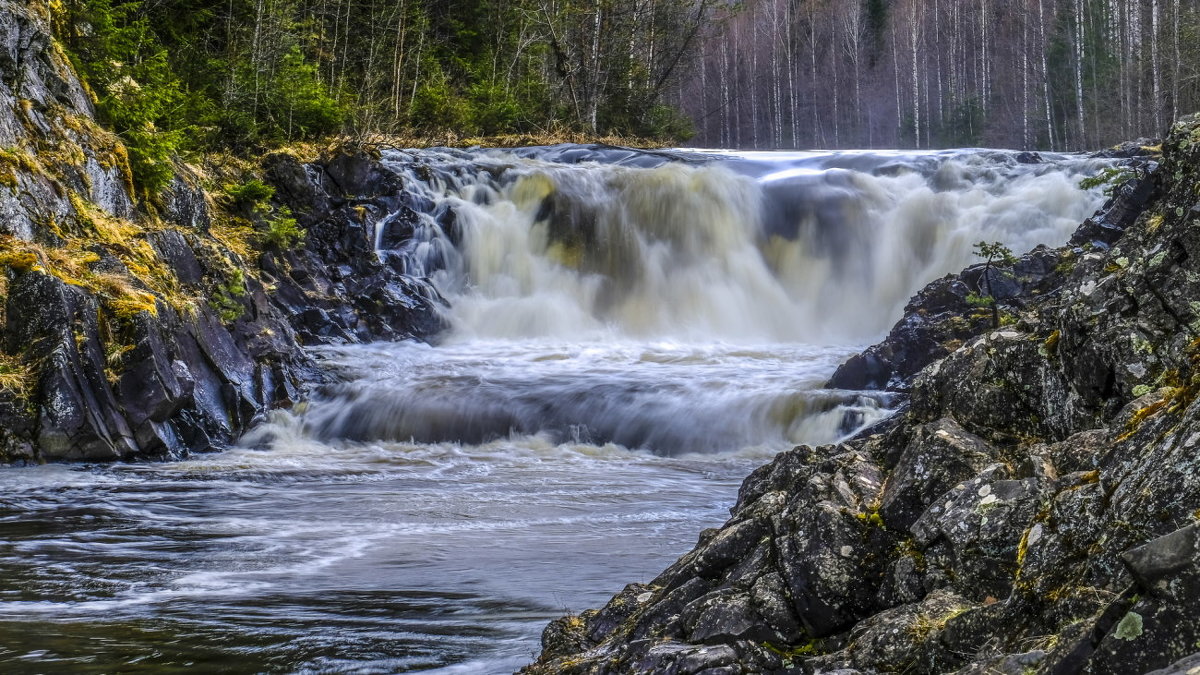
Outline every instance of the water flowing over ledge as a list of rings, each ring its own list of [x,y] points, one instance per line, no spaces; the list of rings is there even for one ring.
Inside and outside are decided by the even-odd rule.
[[[362,207],[359,219],[380,259],[425,298],[444,297],[447,329],[434,346],[410,342],[328,346],[311,350],[334,379],[294,411],[277,411],[230,452],[166,464],[77,471],[47,466],[7,485],[6,549],[0,550],[0,571],[13,582],[0,614],[0,643],[13,645],[0,659],[116,668],[174,635],[149,661],[156,665],[203,662],[267,669],[392,671],[443,667],[452,672],[509,672],[530,660],[542,625],[565,610],[600,604],[629,579],[647,579],[691,544],[696,531],[722,522],[742,476],[793,444],[839,441],[891,413],[888,394],[822,389],[836,365],[889,327],[914,289],[970,262],[973,241],[1000,239],[1016,249],[1061,242],[1100,199],[1076,185],[1101,159],[970,150],[941,153],[643,153],[595,147],[564,146],[508,151],[388,151],[380,169],[395,178],[396,191]],[[59,635],[48,649],[29,635]]]
[[[922,153],[641,153],[573,145],[510,152],[424,151],[386,153],[383,164],[404,178],[403,202],[375,226],[378,254],[396,268],[430,282],[450,303],[444,314],[450,329],[433,351],[406,345],[333,350],[330,363],[347,366],[343,384],[326,387],[304,416],[310,431],[323,439],[481,443],[507,436],[543,435],[556,442],[611,443],[661,454],[782,450],[797,443],[831,443],[888,414],[886,395],[820,390],[831,364],[882,333],[898,317],[905,301],[926,281],[971,263],[974,242],[999,239],[1017,250],[1063,242],[1101,198],[1078,187],[1079,178],[1108,163],[1087,157],[976,150]]]
[[[1000,240],[1016,251],[1065,242],[1075,227],[1099,206],[1100,196],[1079,190],[1078,181],[1109,163],[1088,157],[987,151],[816,153],[725,153],[714,158],[688,153],[680,161],[596,150],[584,156],[571,146],[511,155],[504,153],[389,153],[384,162],[405,176],[415,211],[403,209],[379,224],[378,236],[383,256],[400,256],[407,271],[430,278],[451,302],[454,337],[582,337],[612,328],[624,336],[859,344],[879,337],[898,317],[905,301],[927,281],[970,264],[974,242]]]

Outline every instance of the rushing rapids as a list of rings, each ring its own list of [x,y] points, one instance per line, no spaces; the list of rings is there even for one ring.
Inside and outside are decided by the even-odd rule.
[[[888,414],[887,396],[821,389],[836,364],[886,330],[921,284],[971,263],[973,242],[999,240],[1016,250],[1061,243],[1101,198],[1076,186],[1104,162],[1081,157],[970,150],[934,153],[648,153],[564,145],[514,151],[393,151],[383,161],[405,184],[393,211],[375,223],[378,255],[446,298],[449,330],[437,346],[400,343],[325,348],[317,354],[336,377],[296,412],[277,413],[233,451],[170,464],[81,470],[48,466],[4,477],[0,571],[8,581],[0,606],[0,662],[105,670],[191,664],[241,669],[380,672],[435,668],[472,672],[508,672],[532,657],[541,625],[564,610],[600,605],[626,581],[647,578],[688,547],[699,529],[720,523],[743,475],[772,454],[797,443],[831,443]]]
[[[1102,164],[1099,160],[990,151],[926,153],[752,153],[712,156],[695,153],[645,154],[567,146],[513,154],[393,153],[385,161],[408,178],[407,204],[378,224],[379,251],[411,274],[428,279],[450,302],[450,335],[432,358],[408,346],[394,347],[393,367],[353,373],[314,407],[307,420],[320,438],[478,443],[509,435],[547,434],[552,440],[609,443],[661,454],[738,451],[752,446],[776,451],[795,443],[832,442],[884,414],[885,399],[819,390],[792,365],[875,339],[897,319],[906,300],[925,282],[971,263],[974,242],[1000,240],[1016,250],[1061,243],[1098,204],[1076,184]]]

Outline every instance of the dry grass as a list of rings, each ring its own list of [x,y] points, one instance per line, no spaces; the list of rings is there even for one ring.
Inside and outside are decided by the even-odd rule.
[[[210,227],[210,233],[214,239],[231,251],[237,254],[244,262],[253,261],[257,254],[255,245],[258,235],[254,228],[247,220],[222,214],[217,214]]]
[[[307,161],[347,148],[384,149],[418,149],[434,147],[468,148],[473,147],[508,148],[564,144],[597,144],[649,149],[673,147],[674,143],[640,137],[607,135],[601,136],[563,129],[531,133],[490,135],[486,136],[460,135],[453,132],[425,133],[407,132],[388,134],[369,134],[360,136],[333,138],[321,143],[313,143],[288,147],[300,160]]]
[[[32,387],[34,375],[33,370],[18,357],[0,354],[0,390],[6,391],[21,397],[26,396]]]

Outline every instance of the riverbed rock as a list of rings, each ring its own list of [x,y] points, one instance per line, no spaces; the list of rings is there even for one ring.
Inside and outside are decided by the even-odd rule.
[[[524,672],[549,674],[568,662],[579,673],[636,672],[645,663],[669,673],[705,643],[725,645],[737,655],[723,669],[765,664],[762,653],[775,654],[778,672],[864,672],[1067,673],[1190,672],[1196,669],[1200,544],[1200,337],[1200,207],[1200,116],[1177,122],[1157,159],[1146,162],[1081,231],[1075,244],[1037,251],[1018,262],[1028,273],[996,286],[1009,319],[999,329],[964,302],[983,274],[978,266],[931,284],[914,299],[889,337],[840,368],[830,386],[890,388],[908,399],[890,423],[837,446],[786,451],[746,479],[728,524],[711,532],[653,583],[688,590],[688,602],[662,613],[670,594],[656,585],[627,620],[590,633],[586,651],[548,650]],[[776,589],[781,581],[780,602],[756,600],[753,583]],[[651,616],[666,630],[633,630]],[[778,604],[788,609],[781,619],[765,610]],[[594,612],[576,619],[586,626]]]
[[[439,298],[427,281],[397,272],[375,255],[374,227],[404,186],[398,175],[366,152],[331,152],[307,164],[290,157],[265,158],[261,173],[274,184],[276,199],[262,208],[284,218],[283,206],[294,205],[305,239],[284,251],[265,236],[261,213],[236,213],[223,191],[224,166],[193,167],[177,161],[173,180],[156,196],[137,193],[120,139],[95,122],[91,100],[55,42],[47,9],[40,4],[0,0],[0,106],[8,111],[0,119],[0,293],[4,298],[0,331],[0,462],[101,461],[174,457],[224,447],[274,407],[292,405],[320,375],[302,345],[433,337],[442,327]]]

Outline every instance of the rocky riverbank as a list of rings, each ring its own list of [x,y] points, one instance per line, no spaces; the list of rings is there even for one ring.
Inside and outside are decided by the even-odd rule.
[[[208,161],[200,165],[177,164],[173,183],[160,194],[139,194],[131,179],[127,155],[119,140],[95,122],[91,100],[49,30],[49,15],[36,4],[0,1],[0,101],[11,112],[0,117],[0,292],[4,299],[0,323],[0,462],[167,458],[224,446],[272,407],[291,405],[316,374],[301,345],[431,336],[441,327],[435,308],[440,299],[432,288],[385,265],[374,256],[374,222],[396,209],[397,179],[363,153],[333,151],[307,164],[284,152],[266,157],[258,167]]]
[[[906,400],[899,414],[849,443],[788,451],[747,478],[728,524],[704,533],[695,549],[649,584],[630,586],[603,609],[557,620],[546,630],[543,654],[529,672],[828,672],[832,671],[1133,672],[1168,666],[1200,649],[1196,608],[1200,426],[1195,422],[1200,388],[1200,241],[1195,234],[1200,188],[1200,119],[1178,123],[1163,148],[1162,161],[1118,182],[1115,199],[1062,249],[1039,249],[987,273],[981,265],[933,283],[916,297],[887,340],[842,366],[831,387],[892,389]],[[437,293],[395,259],[374,256],[377,240],[403,236],[424,206],[405,193],[399,176],[363,152],[329,151],[320,156],[270,155],[253,165],[207,161],[176,166],[174,183],[158,195],[137,192],[120,140],[96,123],[89,94],[73,73],[36,4],[0,0],[0,100],[12,113],[0,117],[0,462],[171,458],[224,446],[273,407],[291,405],[318,376],[302,346],[432,336],[441,328]],[[1000,304],[1001,327],[971,299],[985,285]]]
[[[1200,649],[1199,566],[1200,444],[1200,229],[1200,118],[1177,123],[1164,145],[1162,158],[1118,179],[1114,198],[1061,249],[1039,249],[990,272],[1003,323],[998,329],[967,297],[981,291],[982,265],[934,282],[915,297],[888,339],[842,366],[830,386],[890,388],[907,396],[896,416],[845,444],[788,451],[747,478],[725,526],[702,533],[696,547],[648,584],[632,584],[604,607],[554,621],[544,633],[543,652],[528,673],[668,673],[851,672],[1092,673],[1184,672]]]

